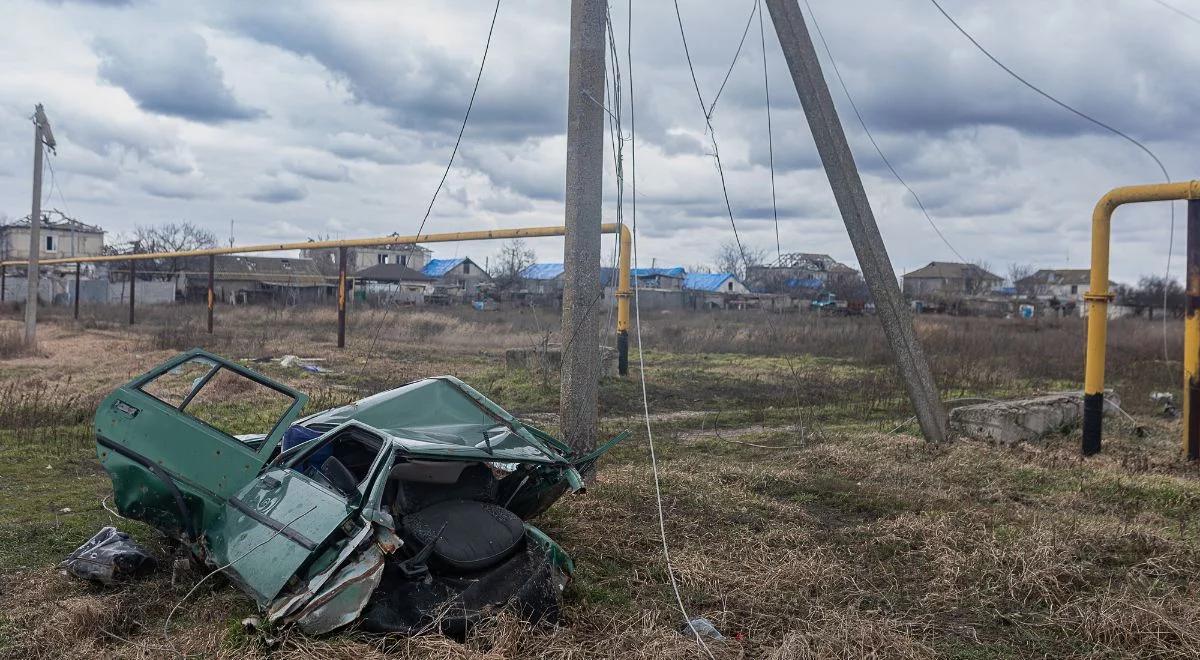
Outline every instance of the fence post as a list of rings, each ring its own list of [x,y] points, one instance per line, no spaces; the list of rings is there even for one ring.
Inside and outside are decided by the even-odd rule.
[[[74,319],[78,320],[79,316],[80,302],[79,298],[80,294],[81,263],[77,261],[75,270],[73,303],[74,307]]]
[[[339,267],[337,300],[338,310],[338,337],[337,344],[338,348],[345,348],[346,296],[346,267],[347,249],[344,247],[339,247],[339,254],[338,263]]]
[[[214,293],[215,255],[209,255],[208,264],[209,268],[208,272],[207,293],[207,330],[208,334],[213,334],[214,308]]]
[[[135,304],[136,260],[131,260],[129,268],[129,325],[135,324]]]

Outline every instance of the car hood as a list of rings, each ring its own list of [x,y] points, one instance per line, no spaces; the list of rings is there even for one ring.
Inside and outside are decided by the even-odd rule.
[[[351,404],[321,412],[298,421],[298,425],[323,433],[349,421],[356,421],[388,433],[408,452],[422,455],[567,465],[568,461],[564,454],[541,440],[522,423],[476,390],[452,375],[425,379],[367,397]]]

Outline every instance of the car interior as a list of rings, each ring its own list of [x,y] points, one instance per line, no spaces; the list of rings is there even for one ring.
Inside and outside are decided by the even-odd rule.
[[[520,518],[497,503],[499,481],[488,466],[478,461],[424,460],[399,456],[387,477],[382,503],[396,521],[397,532],[405,541],[401,571],[413,577],[427,574],[431,565],[436,571],[460,574],[485,570],[509,558],[521,548],[524,537],[524,524]],[[368,476],[383,442],[378,436],[361,429],[350,427],[326,440],[297,467],[310,478],[348,497],[354,495]]]

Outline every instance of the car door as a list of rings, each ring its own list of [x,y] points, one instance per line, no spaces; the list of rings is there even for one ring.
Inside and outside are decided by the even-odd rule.
[[[279,595],[290,579],[308,562],[338,551],[333,546],[334,536],[360,537],[368,523],[356,516],[376,480],[389,469],[392,452],[391,444],[365,427],[351,422],[329,432],[292,456],[274,464],[227,500],[222,518],[214,524],[208,536],[212,564],[230,564],[229,570],[240,583],[251,591],[260,605],[265,606]],[[363,478],[351,493],[339,492],[329,483],[301,470],[308,456],[321,453],[326,446],[341,441],[346,434],[365,434],[378,440],[379,448]]]
[[[225,500],[254,479],[307,401],[307,396],[232,362],[197,349],[179,355],[116,390],[100,404],[94,421],[100,462],[113,478],[115,500],[122,513],[186,533],[192,541],[220,512]]]

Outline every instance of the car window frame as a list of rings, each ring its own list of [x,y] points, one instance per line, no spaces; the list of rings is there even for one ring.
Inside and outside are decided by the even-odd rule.
[[[295,447],[303,450],[292,456],[285,458],[283,453],[265,467],[267,472],[278,469],[290,470],[298,476],[332,494],[346,500],[348,506],[359,506],[370,494],[370,487],[372,479],[378,472],[381,462],[385,460],[392,448],[391,437],[378,429],[354,420],[349,420],[320,436]],[[320,448],[335,440],[340,434],[352,429],[365,433],[380,440],[380,445],[365,478],[354,486],[357,494],[354,498],[338,492],[329,485],[311,477],[303,471],[297,468],[298,464],[306,459]]]
[[[216,432],[230,444],[244,449],[256,455],[273,450],[267,440],[273,437],[289,417],[306,403],[307,398],[299,392],[281,384],[275,383],[251,371],[204,351],[196,349],[185,353],[144,375],[131,384],[136,391],[178,413],[190,420]],[[219,370],[223,368],[279,393],[291,399],[291,403],[283,412],[264,436],[262,447],[256,448],[198,417],[187,412],[183,409],[208,383]],[[161,399],[145,389],[146,385],[184,364],[197,359],[204,360],[214,365],[200,380],[199,384],[188,393],[178,407]]]

